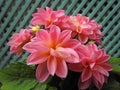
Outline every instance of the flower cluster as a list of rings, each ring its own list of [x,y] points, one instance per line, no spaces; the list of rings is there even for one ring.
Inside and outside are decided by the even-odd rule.
[[[50,8],[46,7],[46,9],[39,8],[38,7],[37,12],[32,15],[33,17],[31,21],[32,24],[31,24],[29,29],[22,29],[19,33],[13,34],[12,39],[8,44],[11,47],[10,50],[11,53],[16,53],[19,57],[22,53],[24,49],[30,53],[29,57],[28,55],[27,64],[30,65],[37,65],[36,74],[36,78],[41,82],[42,82],[46,81],[49,76],[52,75],[52,76],[56,75],[61,78],[66,78],[69,70],[76,72],[80,72],[81,74],[78,84],[79,89],[86,89],[93,85],[93,84],[99,89],[101,89],[104,83],[109,75],[108,71],[112,71],[112,67],[106,62],[108,61],[110,56],[106,53],[104,49],[98,49],[97,45],[95,44],[100,44],[102,43],[101,38],[102,38],[101,25],[99,25],[96,21],[92,20],[91,20],[87,17],[80,14],[78,14],[75,16],[69,16],[65,15],[64,10],[59,10],[55,11]],[[93,43],[88,43],[91,42]]]

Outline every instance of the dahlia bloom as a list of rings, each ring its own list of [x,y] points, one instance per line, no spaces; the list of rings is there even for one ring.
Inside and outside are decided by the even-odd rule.
[[[15,53],[19,56],[22,54],[23,50],[22,48],[25,44],[29,42],[32,37],[31,31],[26,29],[20,29],[22,30],[18,33],[13,34],[12,36],[12,40],[8,42],[8,44],[10,47],[10,51],[11,53]]]
[[[77,35],[79,40],[84,44],[85,43],[89,40],[93,40],[100,44],[101,44],[101,42],[102,32],[100,31],[101,27],[101,25],[97,24],[96,21],[92,20],[91,21],[88,17],[84,16],[80,15],[82,14],[78,14],[75,16],[65,16],[65,15],[59,18],[57,22],[55,22],[55,25],[59,26],[62,30],[66,30],[67,29],[72,30],[72,37],[75,37]]]
[[[37,13],[35,13],[32,15],[33,17],[32,21],[31,21],[33,25],[45,25],[45,28],[49,28],[51,24],[52,25],[55,21],[56,23],[58,19],[59,18],[64,15],[65,15],[64,12],[64,10],[53,11],[51,8],[46,7],[46,10],[45,10],[41,8],[37,8]]]
[[[27,43],[23,48],[32,54],[29,55],[31,56],[28,56],[27,64],[29,65],[33,65],[37,64],[38,66],[36,70],[36,75],[37,79],[41,82],[44,82],[48,77],[50,75],[54,76],[54,74],[62,78],[65,78],[67,75],[68,71],[66,62],[71,63],[76,63],[80,62],[79,56],[75,50],[80,44],[78,40],[71,39],[71,32],[70,30],[66,30],[61,32],[59,27],[58,27],[54,25],[50,27],[50,30],[47,30],[41,29],[36,32],[36,37],[31,40],[31,42]]]
[[[70,66],[68,66],[70,70],[77,72],[81,72],[82,73],[80,78],[78,84],[79,89],[86,89],[94,84],[98,89],[101,89],[104,83],[109,75],[108,71],[111,71],[112,69],[112,68],[107,62],[110,57],[111,56],[107,55],[104,49],[98,49],[96,45],[95,44],[91,44],[91,45],[82,46],[82,44],[79,48],[78,51],[81,61],[80,63],[70,64],[68,65]]]
[[[29,30],[25,29],[23,29],[18,33],[13,34],[12,38],[13,39],[7,43],[10,47],[10,52],[12,53],[16,53],[19,57],[22,53],[24,49],[30,53],[29,57],[28,55],[27,64],[30,65],[35,65],[37,66],[36,71],[36,77],[38,81],[42,82],[46,81],[49,76],[52,75],[52,76],[56,75],[61,78],[66,78],[66,77],[68,73],[68,69],[76,72],[80,72],[81,74],[78,83],[79,90],[83,90],[88,88],[92,86],[96,86],[99,89],[101,89],[104,83],[107,82],[107,78],[109,75],[109,71],[113,70],[112,69],[112,66],[107,63],[109,62],[107,62],[110,57],[111,56],[107,55],[104,49],[98,49],[95,43],[100,44],[102,43],[101,38],[102,38],[101,25],[100,25],[94,20],[90,20],[90,18],[85,16],[80,15],[82,14],[78,14],[75,16],[71,16],[65,15],[64,10],[60,10],[54,11],[50,8],[46,7],[46,9],[38,8],[37,7],[37,12],[32,15],[33,17],[31,21],[31,25],[29,26]]]
[[[101,39],[102,35],[101,30],[100,32],[101,26],[94,21],[95,20],[90,20],[88,17],[84,16],[80,15],[82,14],[78,14],[75,16],[70,16],[70,21],[74,26],[72,29],[72,30],[74,33],[75,34],[76,32],[76,36],[78,33],[78,38],[82,43],[86,43],[88,40],[89,39],[94,40]],[[99,37],[96,36],[100,35],[99,36]]]

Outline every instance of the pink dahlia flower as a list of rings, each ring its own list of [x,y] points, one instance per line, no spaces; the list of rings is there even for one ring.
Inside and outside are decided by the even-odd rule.
[[[27,64],[30,65],[38,64],[37,70],[36,71],[36,75],[37,79],[41,82],[43,82],[47,79],[49,75],[53,75],[52,76],[55,74],[60,77],[63,78],[65,78],[67,75],[68,71],[66,62],[71,63],[75,63],[80,62],[79,57],[76,51],[74,50],[80,45],[79,41],[72,39],[71,38],[71,32],[70,30],[66,30],[62,32],[61,32],[59,27],[55,26],[51,26],[51,27],[49,31],[47,30],[41,29],[36,33],[36,37],[32,39],[32,41],[26,44],[23,48],[32,54],[28,57]]]
[[[16,53],[19,57],[21,55],[23,51],[22,47],[27,43],[29,42],[32,37],[31,31],[26,29],[22,29],[19,33],[16,33],[12,35],[12,40],[8,42],[8,44],[10,47],[10,52],[12,53]]]
[[[102,89],[101,88],[109,75],[108,71],[111,71],[112,69],[111,65],[110,65],[106,62],[109,60],[110,56],[106,54],[105,50],[103,49],[98,49],[96,45],[94,44],[90,44],[92,45],[80,46],[78,50],[81,61],[80,63],[70,64],[69,65],[69,69],[76,72],[80,72],[82,73],[80,78],[78,84],[79,89],[86,89],[94,84],[98,89]]]
[[[45,10],[41,8],[39,8],[37,9],[37,13],[35,13],[31,16],[33,16],[32,23],[34,25],[45,25],[45,28],[49,28],[51,24],[52,25],[55,21],[56,23],[58,19],[59,18],[64,15],[65,15],[64,12],[64,10],[53,11],[51,8],[46,7],[46,10]]]
[[[89,37],[88,36],[92,34],[93,34],[93,28],[92,30],[93,27],[88,23],[90,22],[89,18],[81,15],[82,14],[78,14],[75,16],[70,16],[70,19],[69,19],[71,30],[73,31],[73,35],[77,35],[79,40],[83,43],[86,43],[88,41]]]
[[[63,30],[67,30],[65,29],[72,30],[72,37],[75,37],[77,35],[79,40],[83,43],[86,43],[89,39],[92,40],[97,41],[99,44],[102,36],[101,30],[100,32],[101,26],[94,21],[95,20],[90,20],[88,17],[84,16],[80,15],[82,14],[78,14],[75,16],[65,16],[65,15],[59,18],[57,22],[54,23],[62,29]]]

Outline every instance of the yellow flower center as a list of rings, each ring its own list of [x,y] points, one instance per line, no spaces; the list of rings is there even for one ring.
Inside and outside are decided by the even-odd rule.
[[[33,33],[36,33],[40,28],[39,24],[38,26],[37,24],[36,26],[32,28]]]
[[[87,44],[94,44],[95,42],[93,40],[89,40]]]

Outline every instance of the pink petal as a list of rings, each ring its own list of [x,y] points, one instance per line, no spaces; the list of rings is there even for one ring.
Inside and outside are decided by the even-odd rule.
[[[47,69],[47,65],[45,61],[44,63],[39,64],[36,70],[36,77],[38,80],[38,81],[42,82],[46,81],[49,76],[49,73]]]
[[[47,17],[46,12],[45,10],[41,8],[37,8],[38,14],[43,17],[45,18],[43,19],[47,19],[44,17]]]
[[[81,77],[81,81],[83,82],[89,80],[92,76],[92,71],[88,68],[87,68],[83,70]]]
[[[91,69],[93,68],[91,68],[93,64],[91,61],[91,59],[85,57],[81,59],[83,60],[81,62],[84,67],[84,68],[89,69],[87,68]],[[91,64],[92,64],[92,65],[91,66]]]
[[[102,58],[97,59],[97,62],[100,64],[104,63],[108,61],[110,57],[111,56],[108,55],[104,56],[100,57]]]
[[[68,53],[66,48],[65,48],[60,47],[56,49],[57,53],[57,56],[56,57],[64,58],[65,59],[71,57],[70,53]]]
[[[50,74],[53,75],[55,74],[57,67],[57,63],[56,58],[51,56],[51,58],[50,56],[47,62],[47,67]]]
[[[90,57],[91,55],[90,51],[89,50],[88,46],[82,45],[80,45],[77,49],[77,50],[81,57],[79,58],[86,57]]]
[[[83,23],[81,24],[86,23],[90,21],[89,17],[83,16],[81,14],[77,14],[76,17],[80,24],[81,23]]]
[[[99,66],[103,67],[105,70],[109,71],[113,70],[112,66],[107,63],[104,63]]]
[[[14,39],[19,36],[19,33],[14,33],[11,38]]]
[[[93,69],[96,63],[95,64],[94,60],[90,60],[94,62],[91,62],[89,66],[90,66],[91,69]]]
[[[57,57],[62,58],[67,62],[72,63],[76,63],[80,62],[79,56],[78,55],[73,49],[69,48],[64,48],[60,47],[56,49],[56,52],[58,53],[54,53],[53,51],[53,54]]]
[[[81,42],[82,43],[86,43],[88,41],[88,37],[85,35],[80,34],[79,33],[78,38]]]
[[[50,14],[52,11],[53,13],[53,9],[52,9],[48,7],[46,7],[46,11]]]
[[[97,59],[101,58],[103,54],[104,53],[100,50],[96,52],[96,55]],[[99,61],[98,60],[98,62],[99,62]]]
[[[51,39],[52,40],[56,43],[58,40],[60,33],[60,28],[54,25],[52,25],[50,29],[50,33]]]
[[[56,51],[56,49],[55,51],[52,47],[50,50],[50,55],[56,57],[58,57],[58,53]]]
[[[79,41],[75,39],[70,39],[72,40],[69,40],[65,43],[64,43],[63,47],[67,47],[75,49],[77,49],[81,44]]]
[[[93,63],[96,62],[96,57],[97,59],[96,54],[97,50],[98,52],[98,47],[94,44],[89,44],[91,45],[87,45],[87,47],[89,51],[89,56],[91,59],[91,60]]]
[[[15,53],[19,56],[18,57],[22,54],[23,50],[22,48],[14,47],[11,46],[10,51],[11,54]]]
[[[33,53],[28,57],[27,64],[30,65],[39,64],[45,62],[48,58],[49,57],[44,54],[41,54],[38,52],[35,53]]]
[[[96,39],[95,41],[98,45],[102,45],[102,40],[100,39]]]
[[[41,15],[38,16],[38,15],[35,16],[34,14],[34,18],[32,19],[32,21],[31,21],[33,25],[45,25],[46,22],[44,17],[45,17],[45,15],[41,16]],[[37,13],[38,14],[38,13]],[[44,16],[44,17],[43,17]]]
[[[73,63],[77,63],[81,61],[79,58],[78,54],[76,53],[78,52],[74,52],[76,51],[70,48],[67,48],[63,50],[66,50],[67,52],[70,56],[69,57],[64,59],[66,62]]]
[[[104,75],[103,75],[97,71],[93,71],[93,76],[98,82],[99,80],[99,83],[103,84],[105,80]]]
[[[92,80],[96,87],[100,90],[101,90],[101,89],[103,85],[104,84],[102,84],[99,82],[94,78],[92,78]]]
[[[72,49],[70,48],[65,48],[59,47],[55,50],[57,51],[57,55],[60,57],[65,59],[66,61],[71,62],[79,62],[79,57],[76,52]],[[75,61],[72,60],[73,58],[74,60]],[[57,56],[56,55],[56,57],[57,57]]]
[[[45,10],[41,8],[37,8],[37,11],[40,13],[45,13],[46,11]]]
[[[89,47],[88,48],[91,50],[98,51],[98,48],[96,44],[91,44],[87,46]]]
[[[82,72],[84,68],[81,63],[70,63],[68,66],[69,69],[76,72]]]
[[[39,17],[36,17],[36,14],[31,15],[35,17],[31,20],[31,21],[33,25],[38,25],[39,21],[40,23]]]
[[[37,10],[38,12],[34,14],[31,15],[33,16],[32,23],[34,25],[40,25],[41,23],[41,25],[45,24],[45,23],[48,18],[45,17],[48,17],[45,10],[41,8],[37,8]]]
[[[57,19],[58,16],[59,17],[63,16],[64,14],[64,10],[58,10],[58,12],[57,10],[55,14]]]
[[[39,40],[48,41],[50,40],[50,36],[48,32],[46,30],[40,29],[42,30],[37,31],[36,36]]]
[[[36,51],[41,51],[42,53],[45,52],[49,51],[49,48],[45,47],[46,45],[45,46],[44,42],[40,41],[34,41],[30,42],[24,45],[23,48],[25,50],[31,53],[38,52]]]
[[[66,78],[68,71],[67,66],[65,61],[60,59],[57,59],[57,64],[56,75],[62,78]]]
[[[97,64],[94,68],[94,70],[96,70],[102,74],[106,75],[104,76],[109,76],[109,74],[107,70],[106,70],[102,67],[98,65]]]
[[[69,30],[66,30],[62,31],[59,39],[59,43],[62,45],[71,38],[71,31]]]
[[[26,41],[28,38],[29,40],[32,35],[30,34],[31,32],[31,31],[26,29],[22,29],[20,32],[20,36],[19,34],[21,40]]]
[[[81,82],[81,79],[79,79],[78,86],[79,90],[85,90],[91,86],[89,85],[93,84],[90,82],[93,80],[90,79],[84,82]]]
[[[88,24],[83,24],[81,25],[82,33],[84,33],[86,35],[94,34],[93,33],[92,27]]]
[[[64,14],[64,10],[59,10],[57,11],[53,11],[55,12],[51,14],[51,19],[57,21],[55,20],[63,16]]]

